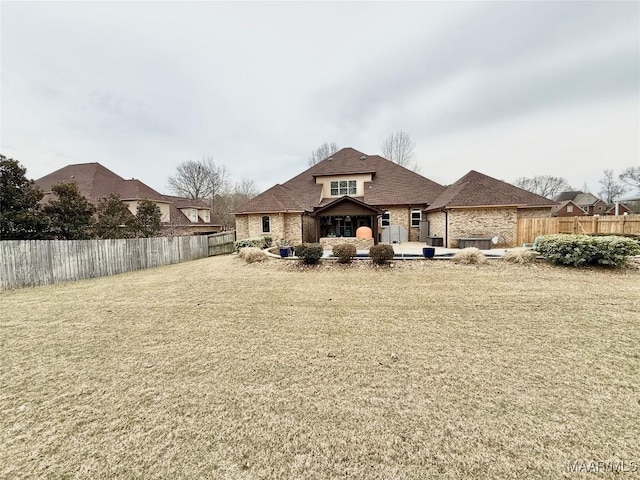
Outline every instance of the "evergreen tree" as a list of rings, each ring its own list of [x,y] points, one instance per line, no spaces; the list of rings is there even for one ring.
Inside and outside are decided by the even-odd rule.
[[[146,237],[158,236],[162,229],[160,208],[152,201],[145,199],[139,203],[136,215],[136,226],[139,236]]]
[[[0,240],[24,240],[45,238],[47,222],[39,203],[43,196],[42,191],[35,185],[33,181],[26,178],[26,169],[16,160],[8,158],[0,154]]]
[[[67,181],[58,183],[52,187],[52,191],[57,197],[44,206],[43,210],[49,218],[50,224],[50,235],[55,239],[78,240],[91,238],[91,228],[94,222],[93,217],[96,208],[84,197],[80,193],[77,184],[72,181]]]
[[[130,238],[135,236],[136,222],[136,218],[129,210],[126,204],[124,204],[118,194],[111,194],[100,199],[96,208],[97,214],[97,218],[93,229],[95,237],[103,239],[111,238],[115,239],[120,238]]]

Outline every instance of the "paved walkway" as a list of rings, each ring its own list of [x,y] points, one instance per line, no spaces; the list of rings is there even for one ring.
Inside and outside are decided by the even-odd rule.
[[[403,254],[418,255],[422,255],[422,248],[429,246],[421,242],[405,242],[407,243],[393,244],[392,243],[395,253],[399,255]],[[435,254],[437,256],[442,255],[453,254],[460,251],[460,249],[455,248],[433,247],[436,249]],[[485,255],[496,256],[503,256],[506,251],[505,249],[492,249],[490,250],[481,250]]]
[[[429,246],[421,242],[406,242],[404,243],[392,244],[394,251],[397,256],[407,255],[413,257],[418,256],[422,257],[423,253],[422,248]],[[435,247],[435,257],[444,257],[451,256],[461,249],[453,248]],[[502,257],[507,250],[499,248],[500,249],[481,250],[482,253],[490,257]],[[323,257],[331,257],[331,249],[325,249],[324,252]],[[369,251],[367,250],[357,250],[357,255],[368,255]],[[280,258],[279,255],[272,254],[268,252],[268,248],[264,251],[270,256]]]

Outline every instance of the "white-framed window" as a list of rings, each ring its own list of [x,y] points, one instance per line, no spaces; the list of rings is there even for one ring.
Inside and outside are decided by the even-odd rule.
[[[566,208],[567,213],[572,213],[573,211],[573,205],[567,205],[567,210]]]
[[[266,215],[263,215],[261,221],[262,219],[262,233],[270,233],[270,217]]]
[[[414,227],[418,227],[420,226],[420,222],[422,219],[422,211],[419,209],[412,209],[411,212],[411,226]]]
[[[354,180],[343,180],[341,181],[332,181],[330,187],[331,185],[331,196],[346,195],[357,195],[357,182]]]
[[[382,227],[386,227],[390,226],[390,210],[389,212],[388,210],[384,212],[381,219],[381,225]]]
[[[196,209],[190,209],[190,218],[191,222],[196,223],[198,222],[198,210]]]

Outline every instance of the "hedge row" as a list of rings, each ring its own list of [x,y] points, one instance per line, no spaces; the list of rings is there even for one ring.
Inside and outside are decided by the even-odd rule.
[[[640,243],[635,239],[618,236],[600,236],[557,234],[555,235],[546,235],[538,237],[535,242],[533,248],[552,263],[565,265],[578,266],[600,265],[605,266],[623,266],[631,255],[640,255]]]
[[[268,248],[272,245],[272,236],[268,235],[263,236],[249,239],[239,240],[234,243],[236,252],[237,250],[238,252],[241,248],[252,247],[263,249]]]

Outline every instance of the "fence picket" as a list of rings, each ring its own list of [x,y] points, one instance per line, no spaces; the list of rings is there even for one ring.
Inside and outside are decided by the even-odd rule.
[[[517,228],[517,244],[532,243],[537,236],[558,233],[574,234],[591,233],[628,234],[640,235],[640,215],[622,215],[620,216],[611,216],[557,217],[523,218],[518,219]]]
[[[209,256],[209,240],[207,236],[194,236],[190,237],[162,237],[133,239],[83,240],[70,241],[60,240],[20,241],[10,240],[0,241],[0,290],[52,284],[105,276],[203,258]]]

